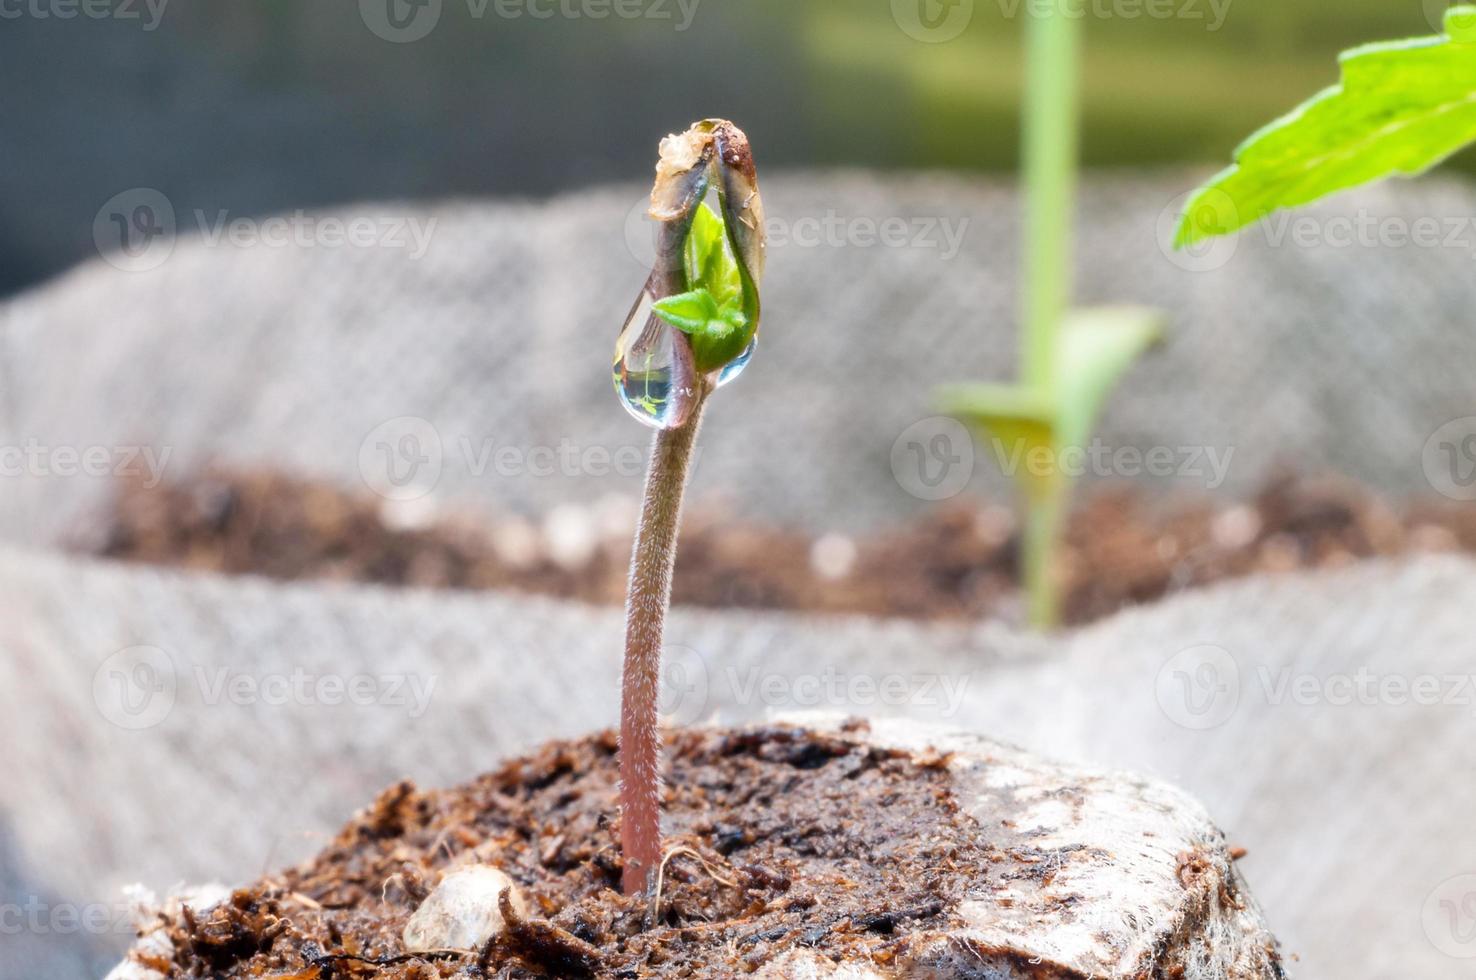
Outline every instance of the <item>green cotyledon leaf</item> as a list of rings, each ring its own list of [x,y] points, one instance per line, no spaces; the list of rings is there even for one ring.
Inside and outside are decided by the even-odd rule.
[[[684,252],[684,266],[690,288],[703,288],[710,292],[720,307],[741,306],[743,284],[737,263],[730,248],[723,220],[705,203],[696,209]]]
[[[1186,205],[1174,242],[1178,248],[1239,230],[1278,210],[1306,204],[1332,193],[1396,174],[1410,176],[1426,171],[1476,139],[1476,6],[1462,5],[1447,11],[1442,36],[1365,45],[1341,55],[1342,81],[1251,136],[1235,152],[1235,163],[1193,194]]]
[[[705,203],[697,206],[685,245],[683,258],[688,291],[661,299],[654,304],[654,313],[689,337],[697,372],[704,373],[718,369],[737,359],[753,339],[756,326],[745,312],[744,280],[733,254],[723,220]]]

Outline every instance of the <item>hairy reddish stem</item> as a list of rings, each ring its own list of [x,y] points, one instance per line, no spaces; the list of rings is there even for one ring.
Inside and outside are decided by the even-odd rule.
[[[623,666],[620,741],[620,836],[624,862],[622,885],[627,896],[647,891],[660,860],[660,791],[661,737],[658,705],[664,625],[669,604],[682,502],[705,402],[706,390],[700,390],[690,416],[681,426],[656,433],[632,558],[626,612],[626,637]]]

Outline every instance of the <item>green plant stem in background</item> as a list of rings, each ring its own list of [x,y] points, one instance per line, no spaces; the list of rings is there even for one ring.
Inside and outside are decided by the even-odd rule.
[[[1071,475],[1062,469],[1067,451],[1083,451],[1110,391],[1143,352],[1162,339],[1164,318],[1157,311],[1133,305],[1082,310],[1072,307],[1072,241],[1078,166],[1080,14],[1053,2],[1029,9],[1023,155],[1025,211],[1024,256],[1021,274],[1020,363],[1018,383],[945,386],[940,392],[939,405],[994,440],[998,453],[1028,463],[1013,473],[1024,508],[1021,561],[1029,624],[1046,630],[1059,624],[1058,548],[1073,486]]]
[[[1080,28],[1077,19],[1066,16],[1058,4],[1049,4],[1027,23],[1028,62],[1024,128],[1024,163],[1026,190],[1025,256],[1022,280],[1024,336],[1021,353],[1021,377],[1027,386],[1049,393],[1056,387],[1058,334],[1070,301],[1073,256],[1071,246],[1077,167],[1077,101]],[[1059,621],[1054,568],[1055,546],[1069,488],[1065,480],[1054,479],[1027,496],[1021,561],[1027,595],[1029,623],[1040,629],[1052,628]]]
[[[1072,277],[1071,239],[1077,168],[1077,100],[1080,29],[1077,18],[1067,17],[1056,3],[1028,19],[1027,36],[1028,59],[1024,127],[1024,159],[1026,206],[1023,312],[1025,331],[1021,354],[1021,376],[1026,384],[1046,391],[1054,387],[1057,332],[1069,305]]]
[[[1025,584],[1027,620],[1032,627],[1043,630],[1054,628],[1060,621],[1059,582],[1056,575],[1056,552],[1069,497],[1069,485],[1065,479],[1057,477],[1051,480],[1032,497],[1027,496],[1028,504],[1021,542],[1022,575]]]
[[[706,389],[699,389],[691,414],[682,425],[656,432],[632,557],[626,615],[619,764],[622,789],[620,838],[624,859],[622,886],[626,895],[646,892],[661,855],[659,682],[665,618],[669,605],[682,503],[706,397]]]

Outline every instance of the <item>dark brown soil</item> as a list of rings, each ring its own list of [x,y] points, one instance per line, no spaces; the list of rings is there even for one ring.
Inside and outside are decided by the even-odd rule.
[[[127,484],[121,494],[101,554],[126,560],[286,579],[334,579],[432,587],[522,590],[609,604],[624,600],[633,514],[613,534],[587,513],[576,522],[574,558],[569,557],[567,529],[550,534],[515,520],[488,525],[445,521],[409,529],[390,525],[378,500],[266,472],[214,472],[184,483],[148,488]],[[1274,481],[1249,504],[1226,506],[1200,501],[1153,505],[1129,491],[1101,493],[1080,505],[1070,521],[1062,561],[1066,621],[1079,624],[1182,589],[1257,572],[1332,567],[1367,558],[1421,551],[1476,551],[1476,509],[1445,503],[1398,509],[1346,480],[1285,478]],[[889,615],[929,619],[1013,617],[1018,609],[1015,519],[1003,506],[970,501],[937,507],[908,524],[867,538],[821,537],[736,522],[719,511],[694,507],[683,528],[674,587],[676,604]]]
[[[595,977],[731,977],[746,974],[795,947],[882,966],[901,955],[919,931],[935,932],[955,924],[951,911],[965,893],[1023,874],[1036,874],[1048,855],[1002,827],[987,835],[957,804],[948,788],[945,760],[882,751],[839,737],[776,727],[743,731],[687,730],[670,737],[665,802],[669,849],[681,845],[668,864],[654,927],[644,928],[649,902],[619,895],[620,866],[611,814],[616,813],[616,744],[613,734],[549,746],[460,788],[425,792],[408,783],[393,787],[353,820],[314,861],[236,892],[231,901],[205,913],[162,919],[176,950],[173,960],[148,964],[170,977],[424,980],[455,976],[512,978]],[[497,866],[519,883],[528,905],[528,917],[478,953],[407,954],[399,936],[413,911],[444,870],[472,861]]]

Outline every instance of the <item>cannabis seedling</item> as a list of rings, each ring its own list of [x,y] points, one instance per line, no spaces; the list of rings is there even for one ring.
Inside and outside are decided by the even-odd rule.
[[[618,338],[614,363],[614,384],[624,406],[639,421],[657,429],[632,556],[627,600],[620,736],[620,839],[624,865],[622,885],[627,895],[647,891],[660,859],[660,727],[658,703],[664,623],[668,608],[682,499],[707,396],[740,373],[754,352],[760,316],[759,286],[764,262],[764,221],[756,174],[746,135],[729,121],[703,120],[662,142],[649,214],[657,224],[655,265]],[[718,210],[705,203],[710,190],[716,192]]]
[[[1059,587],[1053,563],[1072,484],[1061,464],[1068,450],[1082,448],[1090,436],[1099,411],[1113,385],[1144,350],[1159,339],[1163,325],[1157,311],[1128,306],[1090,310],[1070,310],[1071,221],[1076,178],[1077,84],[1080,25],[1076,16],[1053,3],[1029,18],[1024,153],[1026,208],[1025,259],[1022,270],[1021,382],[1014,384],[975,384],[947,386],[939,394],[941,410],[967,421],[991,439],[1002,466],[1019,483],[1025,514],[1021,554],[1030,623],[1044,629],[1058,623]]]
[[[1341,81],[1249,137],[1235,152],[1235,163],[1193,194],[1186,206],[1175,241],[1182,248],[1239,230],[1280,209],[1304,205],[1332,193],[1393,175],[1414,176],[1426,171],[1476,139],[1476,5],[1451,7],[1445,14],[1443,35],[1365,45],[1341,54]]]

